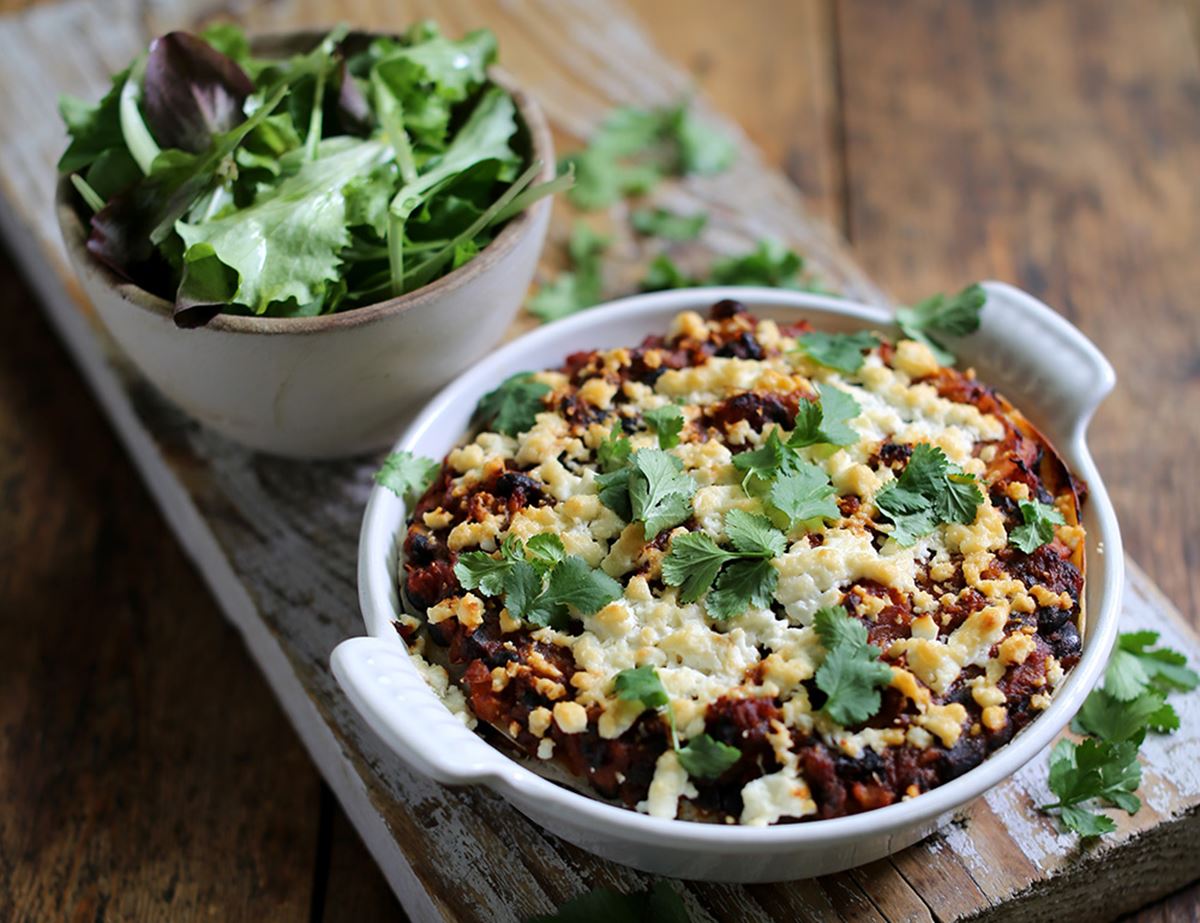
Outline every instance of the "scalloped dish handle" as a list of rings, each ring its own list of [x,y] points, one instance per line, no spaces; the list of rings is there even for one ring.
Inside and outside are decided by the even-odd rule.
[[[457,785],[482,780],[484,764],[494,764],[494,751],[473,734],[445,707],[413,665],[404,648],[398,644],[371,637],[359,637],[342,641],[331,655],[332,670],[338,682],[357,711],[393,751],[400,754],[419,772],[444,784]],[[450,757],[446,743],[457,736],[462,742]],[[394,730],[398,721],[410,726],[403,736]],[[485,753],[475,748],[487,748]]]
[[[1052,308],[1006,283],[989,281],[982,284],[989,298],[981,317],[981,328],[968,340],[978,339],[984,347],[972,349],[972,363],[983,381],[1000,380],[1011,382],[1004,392],[1019,408],[1038,408],[1040,416],[1034,424],[1070,443],[1081,438],[1098,405],[1113,389],[1116,379],[1112,366],[1091,341]]]

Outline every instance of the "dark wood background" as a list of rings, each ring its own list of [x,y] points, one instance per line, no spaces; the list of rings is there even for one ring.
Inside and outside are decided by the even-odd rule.
[[[653,0],[634,6],[666,54],[686,64],[716,107],[739,120],[770,161],[784,167],[821,215],[844,231],[865,270],[902,301],[987,276],[1016,282],[1059,308],[1099,344],[1116,365],[1121,384],[1094,424],[1093,445],[1117,505],[1129,550],[1189,618],[1200,625],[1200,497],[1191,460],[1200,455],[1200,19],[1196,3],[1122,0],[970,2]],[[0,920],[400,920],[403,916],[347,821],[333,802],[252,664],[165,526],[12,262],[0,251],[0,822]],[[1189,921],[1200,917],[1200,887],[1143,911],[1138,920]],[[797,42],[820,48],[818,69],[797,73],[792,62]],[[0,0],[0,10],[25,6],[24,0]]]

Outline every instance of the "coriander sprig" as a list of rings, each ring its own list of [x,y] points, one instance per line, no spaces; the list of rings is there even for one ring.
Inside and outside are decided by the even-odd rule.
[[[622,586],[602,571],[592,569],[582,558],[568,554],[557,535],[544,533],[530,539],[527,543],[512,535],[507,536],[501,546],[499,558],[480,550],[460,554],[454,568],[455,575],[465,590],[479,590],[484,596],[503,596],[505,605],[511,616],[537,626],[563,627],[567,622],[572,607],[584,615],[591,615],[622,595]]]
[[[596,479],[601,502],[627,521],[639,521],[643,523],[646,540],[652,540],[663,530],[680,524],[692,516],[692,498],[696,491],[696,482],[682,470],[682,461],[660,449],[642,449],[629,455],[629,463],[610,472],[599,475]]]
[[[883,488],[874,498],[875,505],[892,520],[893,528],[890,535],[899,545],[910,546],[920,537],[933,531],[939,523],[969,524],[974,521],[978,507],[984,498],[975,478],[951,463],[940,448],[927,443],[920,443],[915,446],[905,469],[897,480]]]
[[[706,779],[719,777],[741,758],[741,751],[737,748],[719,741],[705,733],[690,738],[684,745],[680,745],[672,706],[668,695],[655,668],[651,664],[621,671],[615,678],[614,689],[618,698],[624,701],[639,701],[646,708],[657,709],[665,707],[670,731],[672,746],[680,763],[690,776]]]
[[[1193,691],[1200,683],[1200,675],[1188,667],[1186,657],[1176,650],[1155,646],[1160,638],[1158,632],[1147,630],[1121,634],[1107,668],[1102,686],[1092,691],[1072,723],[1074,732],[1091,735],[1079,743],[1061,739],[1051,754],[1048,786],[1058,800],[1040,807],[1045,812],[1056,811],[1064,827],[1084,837],[1092,837],[1117,830],[1113,819],[1086,806],[1096,800],[1135,814],[1142,804],[1135,794],[1142,775],[1137,753],[1148,732],[1168,733],[1179,728],[1179,716],[1165,698],[1172,691]]]
[[[816,686],[828,697],[820,710],[839,725],[850,726],[865,721],[878,712],[881,706],[880,688],[892,681],[893,669],[880,660],[881,650],[868,642],[868,631],[861,621],[852,617],[843,606],[820,608],[815,614],[813,627],[826,650],[825,657],[815,675]]]

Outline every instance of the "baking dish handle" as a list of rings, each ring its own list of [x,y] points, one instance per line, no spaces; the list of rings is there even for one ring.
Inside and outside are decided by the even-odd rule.
[[[1018,407],[1035,409],[1036,422],[1041,428],[1074,440],[1081,438],[1098,405],[1113,389],[1116,379],[1112,366],[1092,342],[1052,308],[1007,283],[989,281],[982,284],[988,296],[979,333],[973,335],[987,345],[984,350],[975,350],[971,360],[983,381],[1000,380],[1008,383],[1004,391]]]
[[[444,784],[461,784],[480,781],[495,761],[495,751],[473,734],[445,706],[415,669],[406,651],[399,644],[372,637],[359,637],[342,641],[331,655],[331,665],[334,676],[358,712],[393,751],[399,754],[419,772]]]

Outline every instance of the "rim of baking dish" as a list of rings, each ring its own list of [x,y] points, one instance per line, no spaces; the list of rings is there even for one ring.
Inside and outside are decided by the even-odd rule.
[[[914,798],[854,815],[759,827],[656,818],[558,785],[504,754],[460,723],[461,733],[482,745],[490,755],[455,766],[450,755],[434,761],[435,774],[454,784],[478,784],[571,812],[576,819],[638,835],[643,842],[753,850],[824,842],[841,842],[924,823],[961,807],[1017,771],[1049,744],[1067,724],[1101,675],[1116,636],[1124,575],[1122,546],[1114,510],[1085,442],[1087,423],[1116,380],[1109,362],[1080,331],[1048,307],[1006,283],[986,282],[987,293],[1039,328],[1043,342],[1030,344],[1030,350],[1054,350],[1037,358],[1037,371],[1076,386],[1087,381],[1089,393],[1076,394],[1069,431],[1053,441],[1057,451],[1089,487],[1088,509],[1100,528],[1088,537],[1089,564],[1085,592],[1088,627],[1080,660],[1054,695],[1050,706],[1007,743],[965,774]],[[654,293],[617,300],[530,332],[490,355],[440,392],[413,422],[394,448],[410,450],[439,425],[439,418],[452,406],[475,401],[500,380],[494,371],[525,355],[536,355],[565,334],[584,334],[605,324],[669,310],[703,309],[724,298],[736,298],[750,309],[797,309],[810,317],[892,326],[892,314],[881,308],[828,296],[764,288],[709,287]],[[359,572],[360,601],[368,633],[405,652],[404,666],[417,672],[392,624],[396,614],[394,578],[399,562],[399,533],[406,519],[402,500],[376,486],[366,509],[360,541]],[[398,705],[381,718],[394,741],[409,742],[428,759],[429,751],[415,737],[431,729],[405,722],[405,707]],[[983,362],[987,341],[964,341],[964,352]],[[1096,555],[1103,556],[1103,581],[1095,585]],[[427,695],[445,708],[431,687]],[[444,742],[452,752],[454,741],[448,736]]]

